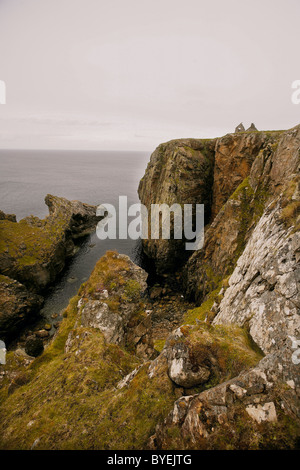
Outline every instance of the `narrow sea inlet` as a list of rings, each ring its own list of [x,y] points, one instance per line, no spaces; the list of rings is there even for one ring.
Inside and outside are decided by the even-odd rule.
[[[48,209],[44,202],[47,193],[73,200],[77,200],[94,205],[109,203],[117,207],[119,195],[126,195],[130,204],[139,202],[137,192],[138,183],[144,173],[149,157],[148,152],[93,151],[67,150],[0,150],[0,194],[1,208],[4,212],[16,214],[18,222],[22,218],[32,215],[42,218],[48,215]],[[131,239],[121,240],[101,240],[93,233],[85,238],[81,244],[78,252],[70,261],[59,279],[49,291],[42,310],[43,317],[47,323],[52,323],[58,320],[52,318],[68,305],[69,299],[76,294],[80,286],[90,275],[98,259],[108,250],[116,250],[120,253],[127,254],[134,260],[137,242]]]

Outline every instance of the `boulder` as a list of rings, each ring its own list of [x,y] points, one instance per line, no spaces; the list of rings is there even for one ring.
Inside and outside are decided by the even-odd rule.
[[[27,355],[34,357],[41,355],[44,349],[43,343],[42,339],[32,335],[27,338],[25,345],[25,351]]]
[[[190,352],[188,346],[184,343],[179,342],[168,348],[167,346],[168,369],[168,373],[171,380],[179,386],[186,388],[191,388],[207,382],[210,376],[210,369],[205,365],[192,364],[190,357]]]

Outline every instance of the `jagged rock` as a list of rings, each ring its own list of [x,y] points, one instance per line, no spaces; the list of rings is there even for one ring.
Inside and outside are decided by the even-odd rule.
[[[162,424],[157,426],[155,435],[151,437],[152,449],[154,441],[158,449],[167,449],[170,444],[170,434],[175,435],[174,426],[180,429],[176,443],[182,448],[247,448],[256,447],[259,440],[261,448],[267,448],[278,431],[277,447],[295,447],[300,428],[300,377],[299,373],[300,353],[300,305],[299,301],[300,277],[297,254],[299,249],[297,213],[300,207],[297,189],[299,185],[299,173],[300,125],[282,135],[274,147],[267,145],[258,155],[251,170],[249,181],[243,188],[245,201],[247,201],[247,192],[260,195],[262,187],[268,188],[268,204],[262,206],[262,214],[257,213],[257,220],[249,227],[242,251],[215,310],[214,326],[236,324],[247,328],[254,344],[258,345],[266,355],[255,367],[231,380],[184,400],[180,399],[175,402],[173,410]],[[228,200],[223,211],[218,214],[212,227],[216,228],[228,210]],[[243,441],[236,424],[243,422]],[[229,226],[225,231],[225,237],[232,237],[232,231]],[[279,173],[280,164],[284,178]],[[201,279],[201,263],[198,270]],[[215,272],[221,272],[219,266]],[[292,434],[287,430],[293,428]],[[237,228],[238,234],[242,231]]]
[[[0,220],[7,220],[12,222],[16,222],[16,215],[14,214],[7,214],[0,210]]]
[[[54,220],[58,217],[64,219],[68,226],[68,229],[71,233],[73,239],[83,237],[95,230],[96,224],[102,217],[96,215],[97,207],[77,201],[70,201],[64,198],[55,196],[48,194],[45,198],[45,202],[49,209],[49,213],[50,215],[48,221],[52,219]]]
[[[206,219],[210,214],[211,189],[213,180],[214,140],[181,139],[162,144],[158,147],[152,155],[144,176],[140,182],[138,192],[142,203],[147,207],[150,218],[150,204],[167,204],[171,207],[173,203],[191,203],[195,209],[195,203],[205,203]],[[157,270],[160,274],[173,268],[187,256],[184,248],[184,240],[172,240],[172,235],[174,228],[171,220],[171,240],[158,240],[153,239],[143,240],[143,248],[147,256],[155,260]]]
[[[247,412],[251,418],[255,420],[259,424],[263,422],[276,422],[277,420],[276,408],[275,407],[274,402],[270,402],[263,405],[257,404],[259,405],[249,405],[246,409]]]
[[[146,280],[148,275],[145,271],[133,263],[128,256],[119,254],[115,252],[108,252],[97,263],[85,290],[78,304],[78,312],[81,326],[99,329],[103,334],[107,342],[123,345],[130,344],[140,357],[148,357],[154,354],[151,328],[152,324],[150,315],[143,309],[142,298],[147,288]],[[74,335],[71,331],[67,344],[67,349],[69,351]]]
[[[108,342],[112,342],[119,343],[123,339],[124,331],[124,325],[122,321],[122,317],[117,313],[111,312],[107,304],[103,302],[97,300],[93,300],[86,303],[82,311],[82,315],[81,322],[83,326],[87,326],[100,329]]]
[[[229,281],[229,285],[219,306],[219,312],[214,320],[214,324],[223,324],[234,323],[242,326],[247,323],[251,337],[266,354],[281,349],[289,335],[300,336],[300,318],[299,314],[300,302],[299,294],[300,290],[300,270],[295,258],[292,242],[294,237],[292,226],[289,230],[277,219],[281,204],[277,203],[273,209],[267,209],[254,230],[243,253],[239,259],[236,267]]]
[[[249,174],[254,161],[261,151],[268,145],[278,142],[281,132],[269,134],[262,132],[248,132],[250,133],[229,134],[221,138],[202,140],[191,139],[175,140],[159,146],[152,155],[144,176],[140,182],[138,193],[142,203],[146,205],[149,213],[151,204],[160,204],[164,203],[170,206],[174,203],[185,204],[204,204],[206,223],[213,220],[231,195]],[[171,240],[155,240],[149,239],[143,240],[143,249],[147,256],[154,260],[157,271],[161,273],[171,270],[187,259],[191,252],[186,252],[184,244],[186,240],[173,240],[171,231]]]
[[[171,380],[181,387],[190,388],[207,382],[210,376],[210,369],[205,365],[196,365],[191,362],[189,347],[184,342],[178,342],[171,346],[171,345],[175,338],[177,339],[183,336],[179,328],[169,338],[166,347],[166,351],[168,362],[168,373]]]
[[[300,145],[300,126],[285,132],[273,133],[269,137],[266,133],[262,142],[261,149],[257,155],[251,167],[249,177],[245,179],[225,203],[218,213],[211,225],[206,229],[204,248],[192,254],[185,267],[185,283],[188,294],[196,298],[197,302],[203,301],[207,293],[217,288],[221,280],[232,273],[239,256],[242,252],[257,222],[263,213],[265,205],[276,199],[289,183],[297,187],[295,176],[298,172],[299,160],[298,152]],[[247,135],[250,143],[252,136],[259,136],[260,133]],[[284,177],[281,177],[280,168]],[[262,143],[266,140],[267,144]]]
[[[268,356],[250,371],[242,373],[237,377],[196,395],[181,398],[176,401],[173,409],[165,420],[156,427],[156,432],[151,441],[156,443],[151,449],[168,449],[172,441],[171,435],[176,434],[171,430],[177,427],[179,432],[175,433],[180,437],[176,441],[180,448],[223,449],[230,449],[256,448],[258,439],[262,448],[267,448],[278,428],[278,441],[283,437],[281,428],[289,419],[291,424],[299,412],[299,399],[292,388],[286,386],[278,366],[282,359],[278,356],[276,361]],[[286,435],[286,439],[290,441],[290,445],[294,445],[297,437],[297,432],[293,435]],[[238,426],[243,426],[243,441]],[[265,428],[258,427],[264,422]],[[287,444],[277,442],[278,446]],[[274,423],[278,424],[279,428],[274,427]],[[297,428],[296,421],[293,426]],[[268,428],[268,422],[272,427]],[[282,418],[283,413],[286,417]]]
[[[102,217],[96,217],[96,206],[92,206],[76,201],[69,201],[64,198],[47,195],[45,201],[49,208],[49,216],[42,220],[36,217],[27,217],[19,222],[14,221],[10,218],[0,219],[2,247],[0,251],[0,272],[22,283],[30,289],[40,293],[49,285],[64,268],[66,259],[74,254],[77,250],[74,241],[90,232],[96,228],[96,224]]]
[[[249,174],[253,163],[258,154],[265,146],[267,141],[269,141],[268,136],[264,133],[252,133],[246,134],[229,134],[216,140],[215,151],[214,180],[212,194],[212,214],[211,219],[213,220],[231,195]]]
[[[0,275],[0,338],[7,340],[12,339],[26,323],[33,321],[37,316],[40,308],[41,308],[43,301],[42,297],[28,291],[25,286],[16,281],[11,279],[6,276]]]
[[[13,337],[17,332],[28,320],[33,318],[42,302],[42,298],[29,294],[26,289],[37,294],[43,294],[47,286],[52,283],[63,269],[67,258],[73,255],[77,249],[74,241],[95,229],[97,221],[103,217],[96,217],[96,207],[63,198],[47,195],[45,201],[49,208],[49,216],[42,220],[32,216],[16,222],[15,216],[0,213],[1,248],[0,253],[0,273],[23,284],[23,287],[7,283],[1,283],[2,298],[5,305],[0,315],[0,325],[3,337]],[[15,291],[11,292],[14,286]]]

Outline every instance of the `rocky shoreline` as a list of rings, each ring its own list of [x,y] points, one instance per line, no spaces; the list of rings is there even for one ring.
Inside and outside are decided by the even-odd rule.
[[[98,261],[90,277],[81,287],[63,314],[63,321],[44,351],[35,358],[20,349],[8,352],[6,365],[0,366],[0,447],[4,449],[238,449],[296,449],[300,443],[300,272],[299,268],[300,250],[300,125],[287,131],[259,132],[254,129],[227,135],[219,139],[181,139],[160,145],[153,154],[139,187],[140,201],[148,207],[152,203],[206,203],[205,243],[202,249],[187,257],[180,240],[144,240],[144,252],[155,265],[157,273],[164,282],[147,286],[147,273],[123,254],[108,252]],[[82,219],[72,216],[68,226],[72,233],[85,231]],[[53,198],[49,203],[50,213],[61,213]],[[72,246],[68,241],[65,253],[72,253]]]
[[[96,206],[91,206],[77,201],[73,201],[50,195],[45,196],[45,202],[49,209],[49,215],[43,220],[33,216],[27,217],[17,223],[15,215],[0,213],[0,228],[1,232],[0,249],[0,288],[1,292],[0,303],[0,326],[1,338],[7,341],[13,339],[20,329],[36,318],[43,303],[43,298],[48,288],[52,285],[63,270],[68,259],[76,253],[81,239],[94,230],[97,222],[103,217],[96,217]]]

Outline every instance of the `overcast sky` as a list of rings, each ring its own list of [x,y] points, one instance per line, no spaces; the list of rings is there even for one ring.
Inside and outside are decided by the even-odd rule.
[[[214,137],[230,132],[242,121],[247,128],[253,121],[259,129],[286,129],[300,123],[300,105],[291,104],[292,82],[300,78],[300,0],[47,0],[0,0],[0,80],[5,81],[7,90],[6,105],[0,105],[0,148],[75,148],[152,150],[161,142],[180,137]]]

